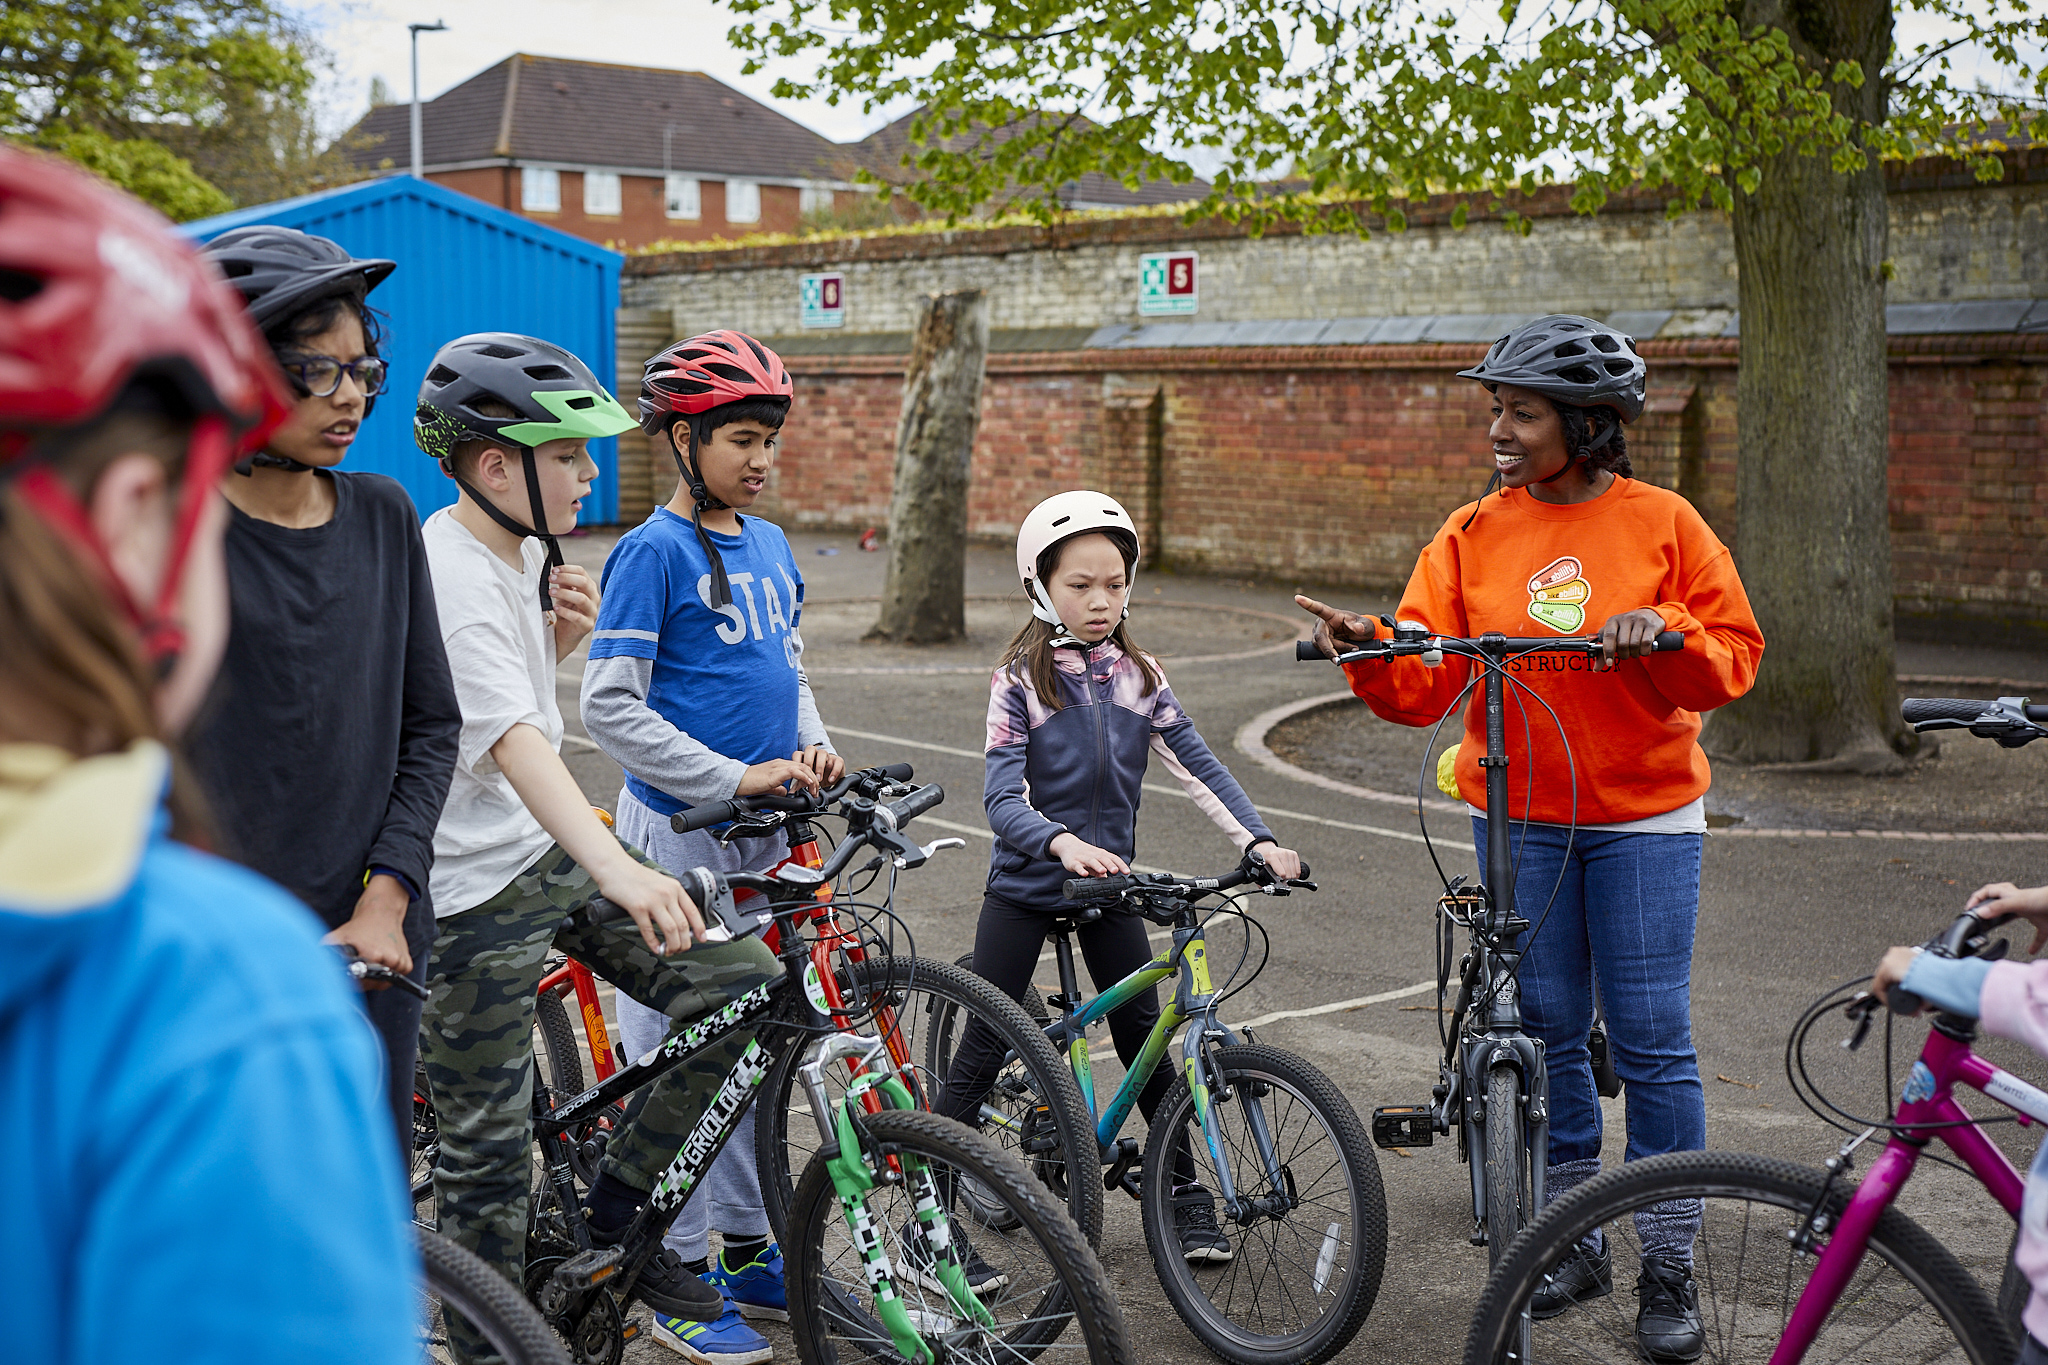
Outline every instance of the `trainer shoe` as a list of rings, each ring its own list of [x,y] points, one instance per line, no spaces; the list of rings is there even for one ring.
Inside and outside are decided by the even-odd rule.
[[[1234,1252],[1228,1237],[1221,1231],[1216,1215],[1216,1199],[1205,1187],[1195,1184],[1177,1188],[1173,1198],[1173,1214],[1175,1230],[1180,1242],[1184,1258],[1190,1264],[1221,1264],[1233,1260]]]
[[[653,1337],[699,1365],[760,1365],[773,1359],[773,1348],[770,1342],[744,1322],[738,1309],[730,1300],[724,1300],[725,1312],[715,1321],[696,1321],[658,1314],[654,1316]]]
[[[665,1246],[659,1248],[643,1269],[633,1287],[633,1296],[657,1313],[696,1322],[718,1322],[728,1310],[728,1304],[719,1289],[689,1271],[675,1252]],[[586,1212],[586,1224],[594,1243],[601,1247],[616,1246],[625,1228],[605,1229]]]
[[[954,1248],[961,1261],[968,1288],[977,1295],[993,1292],[1007,1285],[1009,1276],[988,1264],[973,1248],[964,1231],[963,1218],[953,1217],[949,1221]],[[929,1290],[941,1294],[948,1293],[933,1264],[933,1258],[925,1239],[923,1225],[913,1216],[905,1225],[902,1236],[902,1260],[912,1275]]]
[[[1705,1342],[1696,1284],[1689,1263],[1666,1257],[1644,1256],[1636,1292],[1640,1300],[1635,1332],[1638,1348],[1647,1359],[1660,1365],[1688,1365],[1702,1356]]]
[[[1543,1320],[1557,1316],[1576,1304],[1612,1294],[1612,1252],[1603,1238],[1597,1253],[1583,1240],[1554,1265],[1532,1295],[1529,1304],[1529,1312],[1534,1319]]]
[[[783,1257],[777,1245],[771,1243],[767,1249],[742,1266],[734,1268],[727,1265],[721,1252],[704,1278],[723,1292],[743,1316],[752,1319],[788,1321]]]

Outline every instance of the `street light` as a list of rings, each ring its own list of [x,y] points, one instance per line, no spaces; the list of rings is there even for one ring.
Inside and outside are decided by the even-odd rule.
[[[410,130],[411,174],[415,179],[422,178],[422,131],[417,42],[420,32],[446,32],[446,23],[437,20],[434,24],[413,23],[408,25],[411,38],[411,99]]]

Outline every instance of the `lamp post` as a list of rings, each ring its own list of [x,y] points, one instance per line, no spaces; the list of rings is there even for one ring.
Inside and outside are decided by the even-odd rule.
[[[415,180],[422,177],[422,127],[418,62],[418,37],[421,32],[446,32],[446,23],[437,20],[434,24],[413,23],[408,25],[411,41],[411,96],[410,129],[411,174]]]

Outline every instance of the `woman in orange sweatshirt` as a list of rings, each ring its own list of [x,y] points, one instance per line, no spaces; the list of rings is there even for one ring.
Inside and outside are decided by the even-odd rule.
[[[1684,497],[1633,478],[1621,427],[1642,413],[1646,369],[1631,339],[1588,319],[1552,315],[1501,338],[1478,367],[1461,372],[1491,393],[1493,474],[1501,489],[1455,511],[1420,556],[1397,615],[1443,635],[1600,635],[1604,657],[1528,656],[1508,665],[1511,677],[1547,702],[1557,721],[1511,684],[1509,708],[1528,712],[1527,730],[1510,715],[1511,809],[1520,852],[1516,908],[1541,927],[1528,941],[1519,975],[1525,1024],[1545,1043],[1551,1103],[1547,1196],[1554,1199],[1599,1171],[1602,1131],[1588,1048],[1596,974],[1611,1032],[1615,1068],[1627,1086],[1627,1159],[1704,1147],[1704,1102],[1689,1022],[1690,965],[1697,916],[1708,760],[1698,744],[1702,713],[1742,695],[1752,684],[1764,644],[1728,552]],[[1674,1208],[1637,1221],[1643,1251],[1637,1340],[1652,1360],[1694,1360],[1705,1346],[1689,1267],[1698,1214]],[[1412,726],[1431,726],[1455,705],[1471,674],[1468,662],[1448,656],[1434,669],[1415,659],[1347,665],[1350,686],[1381,718]],[[1612,1290],[1611,1256],[1598,1233],[1563,1262],[1531,1305],[1539,1318]],[[1475,687],[1455,768],[1483,867],[1486,847],[1483,707]],[[1376,638],[1380,622],[1298,597],[1319,620],[1316,641],[1333,658],[1339,643]],[[1685,636],[1683,652],[1649,655],[1652,641],[1665,630]]]

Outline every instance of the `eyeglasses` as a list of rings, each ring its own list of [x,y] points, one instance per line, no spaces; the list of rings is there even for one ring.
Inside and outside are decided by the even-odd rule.
[[[388,371],[387,363],[381,359],[365,356],[345,363],[328,356],[301,354],[279,358],[281,366],[306,396],[328,397],[337,392],[343,373],[349,374],[364,397],[373,397],[381,391]]]

